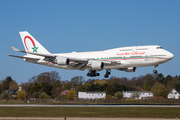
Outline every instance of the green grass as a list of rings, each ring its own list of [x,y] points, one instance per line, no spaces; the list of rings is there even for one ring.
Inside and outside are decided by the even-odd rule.
[[[135,107],[90,107],[26,107],[0,107],[0,117],[118,117],[125,118],[123,117],[132,118],[175,118],[177,114],[179,117],[180,115],[180,108],[176,108],[166,107],[168,108],[160,107]]]

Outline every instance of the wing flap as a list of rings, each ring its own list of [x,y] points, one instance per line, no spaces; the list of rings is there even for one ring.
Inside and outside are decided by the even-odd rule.
[[[88,61],[88,59],[81,58],[77,58],[67,57],[71,60],[70,61],[78,63],[82,63],[86,64]]]
[[[71,63],[67,66],[72,69],[84,71],[86,68],[86,64],[82,63],[73,63],[75,62]]]

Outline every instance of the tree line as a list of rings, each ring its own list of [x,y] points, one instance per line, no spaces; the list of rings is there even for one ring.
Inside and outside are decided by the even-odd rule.
[[[126,77],[121,78],[113,76],[108,79],[90,79],[86,80],[81,76],[76,76],[72,78],[70,79],[72,80],[61,80],[59,73],[55,71],[50,71],[52,72],[46,72],[29,78],[28,82],[22,83],[21,85],[22,89],[21,94],[26,95],[30,97],[37,98],[54,98],[61,97],[61,91],[67,90],[71,90],[74,94],[79,92],[92,91],[105,91],[108,97],[109,96],[115,96],[118,92],[127,91],[152,91],[155,97],[156,96],[160,96],[166,98],[169,91],[170,91],[174,88],[178,91],[180,91],[180,76],[174,76],[168,75],[165,77],[162,73],[156,74],[150,74],[142,75],[138,77],[134,77],[130,79]],[[14,89],[18,89],[18,85],[16,81],[11,78],[11,76],[9,76],[5,79],[0,81],[0,89],[1,97],[6,95],[5,90]],[[21,96],[20,93],[19,96]]]

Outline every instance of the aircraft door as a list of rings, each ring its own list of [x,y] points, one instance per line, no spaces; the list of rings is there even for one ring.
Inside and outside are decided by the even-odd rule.
[[[97,59],[101,59],[101,56],[99,55],[97,55]]]
[[[144,57],[145,57],[144,62],[143,64],[146,65],[151,65],[153,63],[154,59],[152,59],[149,53],[146,53]]]

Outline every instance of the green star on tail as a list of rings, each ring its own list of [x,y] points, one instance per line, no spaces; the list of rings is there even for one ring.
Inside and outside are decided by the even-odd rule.
[[[33,48],[32,46],[33,52],[36,52],[37,53],[38,46],[37,48],[35,44]]]

